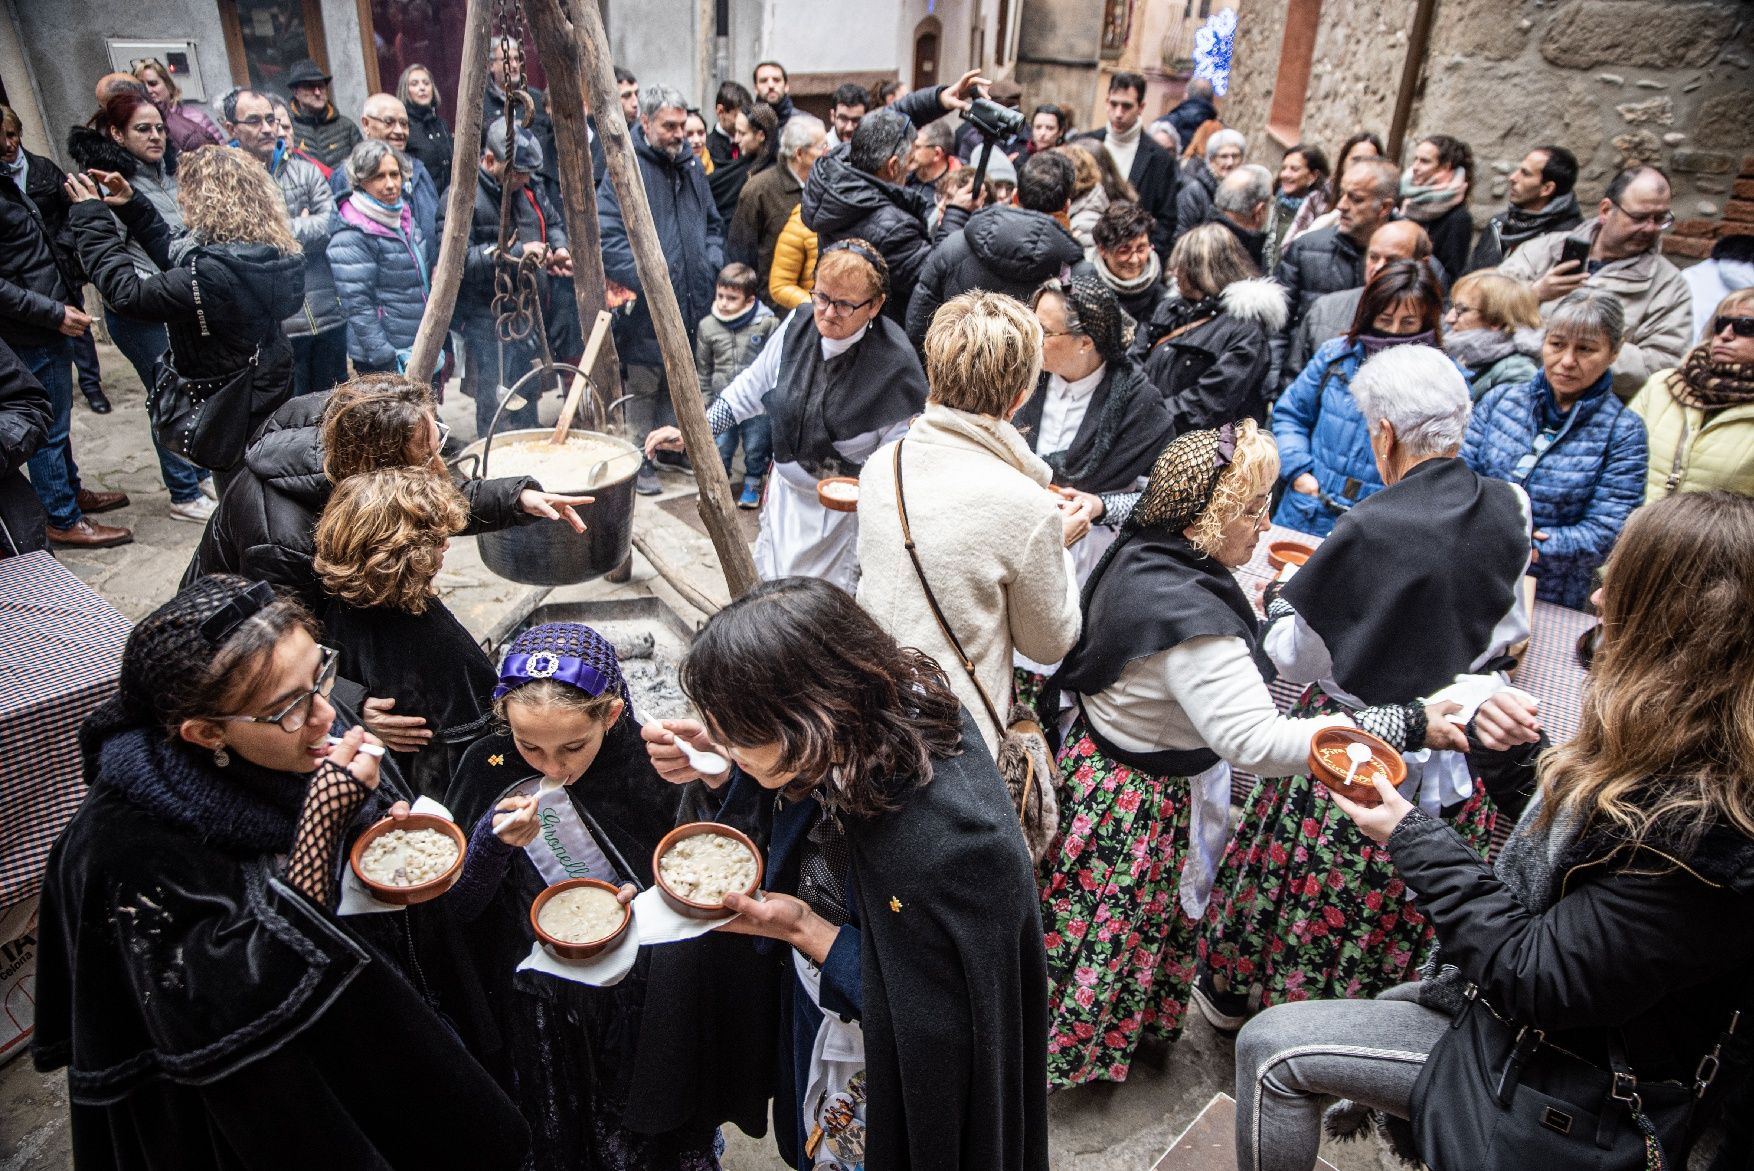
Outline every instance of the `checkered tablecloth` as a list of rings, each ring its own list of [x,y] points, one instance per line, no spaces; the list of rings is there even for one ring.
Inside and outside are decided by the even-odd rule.
[[[48,849],[84,796],[76,731],[84,717],[113,691],[130,623],[45,551],[0,560],[0,909],[38,893]]]

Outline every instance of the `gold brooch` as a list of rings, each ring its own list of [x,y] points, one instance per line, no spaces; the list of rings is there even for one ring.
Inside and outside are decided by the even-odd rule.
[[[889,901],[889,907],[893,913],[899,913],[902,909],[903,905],[899,899],[892,895]]]
[[[504,754],[494,754],[489,757],[489,764],[493,766],[498,766],[503,765],[505,759]]]

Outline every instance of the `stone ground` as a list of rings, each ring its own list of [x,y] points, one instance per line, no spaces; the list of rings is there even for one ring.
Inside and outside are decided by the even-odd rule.
[[[73,446],[86,486],[128,491],[133,504],[101,519],[133,528],[135,543],[115,549],[60,554],[63,563],[132,620],[142,616],[173,594],[201,533],[196,525],[172,520],[147,435],[143,389],[114,348],[99,344],[106,386],[116,409],[108,416],[95,416],[79,400],[73,415]],[[1050,1139],[1054,1171],[1148,1171],[1215,1093],[1232,1089],[1232,1045],[1194,1014],[1181,1041],[1173,1047],[1142,1052],[1127,1083],[1089,1085],[1050,1098]],[[441,579],[447,603],[476,636],[496,647],[538,603],[658,597],[692,625],[704,618],[635,554],[631,581],[620,586],[600,581],[549,592],[500,580],[481,564],[473,538],[455,540]],[[0,1171],[62,1171],[70,1166],[64,1081],[59,1075],[39,1076],[24,1057],[0,1069]],[[689,583],[717,601],[727,597],[709,542],[676,514],[687,510],[641,499],[636,514],[636,532]],[[784,1171],[768,1139],[753,1140],[730,1128],[725,1165],[734,1171]],[[1373,1146],[1350,1145],[1323,1154],[1343,1171],[1383,1170],[1396,1165]],[[459,439],[473,434],[473,405],[454,391],[441,412]],[[691,493],[692,480],[667,472],[665,501]]]

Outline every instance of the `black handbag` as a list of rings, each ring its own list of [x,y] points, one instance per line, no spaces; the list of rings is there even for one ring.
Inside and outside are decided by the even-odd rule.
[[[250,435],[251,407],[255,377],[262,351],[259,342],[248,363],[236,372],[203,378],[189,378],[176,371],[173,350],[167,349],[156,362],[153,385],[147,397],[147,408],[154,435],[161,446],[197,467],[224,471],[241,463]],[[194,254],[190,255],[191,285],[201,337],[211,337],[201,299]]]
[[[1732,1013],[1726,1030],[1700,1062],[1691,1086],[1676,1082],[1640,1083],[1628,1066],[1618,1030],[1609,1035],[1610,1068],[1605,1070],[1547,1041],[1543,1031],[1504,1019],[1470,985],[1464,990],[1465,1004],[1430,1053],[1414,1085],[1411,1100],[1412,1126],[1420,1159],[1435,1171],[1506,1171],[1540,1166],[1558,1171],[1668,1171],[1686,1148],[1694,1109],[1716,1077],[1724,1049],[1736,1031],[1741,1013]]]

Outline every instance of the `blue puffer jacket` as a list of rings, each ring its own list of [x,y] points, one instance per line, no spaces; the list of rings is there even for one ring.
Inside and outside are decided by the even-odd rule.
[[[327,252],[347,324],[348,354],[355,364],[382,370],[397,369],[397,351],[411,348],[427,302],[429,287],[422,240],[407,199],[403,202],[400,234],[364,215],[354,203],[358,193],[343,200]]]
[[[1364,360],[1364,348],[1341,337],[1325,342],[1273,407],[1271,426],[1280,453],[1281,475],[1287,486],[1274,518],[1276,523],[1318,536],[1327,536],[1340,513],[1383,488],[1369,444],[1368,426],[1349,390],[1350,383]],[[1324,496],[1309,496],[1292,490],[1289,485],[1305,472],[1315,475]]]
[[[1544,372],[1530,381],[1497,388],[1475,405],[1462,452],[1465,462],[1479,473],[1524,486],[1531,500],[1534,528],[1548,537],[1535,543],[1539,555],[1529,571],[1538,579],[1537,598],[1581,610],[1592,592],[1593,571],[1603,563],[1630,512],[1643,500],[1648,457],[1644,422],[1611,393],[1612,373],[1603,376],[1568,413],[1560,414]],[[1536,441],[1549,426],[1558,428],[1551,445],[1526,467],[1518,464],[1534,452]]]

